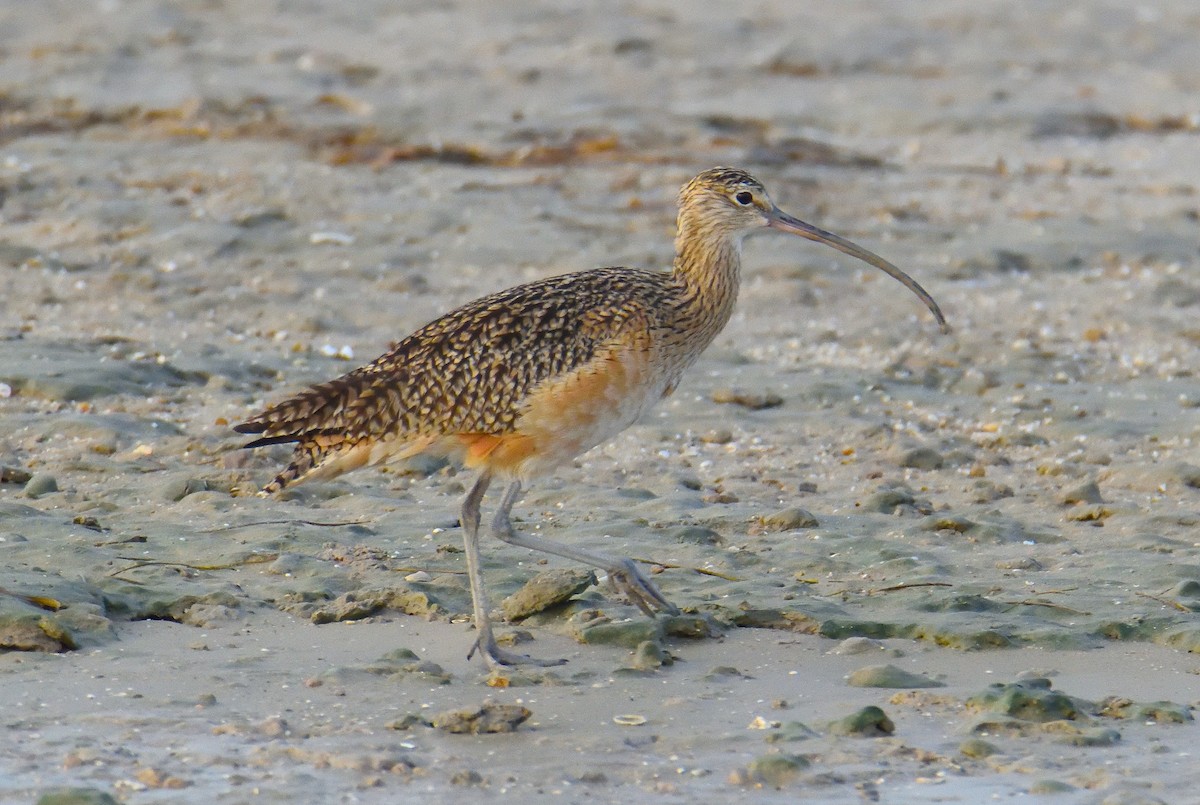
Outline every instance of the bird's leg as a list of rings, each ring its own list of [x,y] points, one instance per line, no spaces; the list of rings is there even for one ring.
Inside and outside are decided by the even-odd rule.
[[[480,523],[480,504],[491,480],[491,474],[485,470],[480,475],[464,500],[461,512],[461,521],[464,533],[464,548],[472,599],[477,638],[468,654],[469,661],[478,649],[490,668],[494,670],[502,666],[525,664],[547,666],[563,664],[565,660],[540,660],[501,649],[496,642],[489,615],[490,608],[482,574],[479,547],[478,531]]]
[[[609,584],[651,618],[657,610],[677,615],[678,609],[671,604],[633,561],[627,558],[617,558],[545,539],[517,533],[511,525],[510,512],[522,490],[521,481],[513,481],[506,490],[494,517],[491,531],[492,535],[506,543],[567,558],[602,569],[607,573]]]

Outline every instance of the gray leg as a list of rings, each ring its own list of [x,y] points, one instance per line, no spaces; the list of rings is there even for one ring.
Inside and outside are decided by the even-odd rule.
[[[562,664],[565,660],[542,661],[504,650],[496,644],[489,615],[489,605],[481,568],[478,533],[480,521],[480,504],[491,480],[491,474],[485,470],[480,475],[464,500],[461,512],[461,518],[464,535],[464,546],[467,569],[472,596],[474,619],[478,636],[468,655],[468,660],[479,650],[490,668],[495,669],[501,666],[521,664],[532,664],[546,666]]]
[[[513,481],[505,492],[493,520],[491,532],[496,538],[513,545],[570,559],[599,568],[607,573],[610,585],[649,616],[653,616],[656,609],[677,615],[678,609],[671,604],[642,572],[631,559],[615,557],[516,532],[510,523],[510,512],[522,490],[521,481]]]

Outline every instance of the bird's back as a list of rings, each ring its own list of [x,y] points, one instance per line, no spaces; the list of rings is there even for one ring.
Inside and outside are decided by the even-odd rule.
[[[662,364],[651,355],[672,325],[680,294],[671,274],[619,268],[607,268],[554,277],[504,290],[473,301],[425,325],[376,360],[337,379],[310,388],[271,407],[235,429],[262,436],[247,446],[297,442],[295,461],[266,490],[309,476],[327,477],[365,464],[435,449],[450,452],[447,437],[464,437],[458,443],[469,449],[480,438],[515,434],[533,403],[554,404],[546,395],[576,388],[584,381],[601,382],[606,374],[620,369],[622,386],[666,385],[646,375],[646,368]],[[625,419],[641,410],[614,415]]]

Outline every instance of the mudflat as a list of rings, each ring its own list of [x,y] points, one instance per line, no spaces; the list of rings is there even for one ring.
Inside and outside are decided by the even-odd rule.
[[[546,4],[171,2],[11,3],[0,10],[0,652],[0,800],[19,802],[474,802],[505,795],[531,802],[977,801],[1022,795],[1068,803],[1186,802],[1200,784],[1192,708],[1200,699],[1200,380],[1196,43],[1200,21],[1189,3],[983,6],[966,2],[715,5],[638,2],[594,10]],[[465,656],[474,638],[457,515],[469,476],[433,462],[363,471],[263,500],[252,495],[286,461],[286,448],[244,452],[230,426],[305,385],[344,373],[455,304],[523,281],[604,265],[669,268],[676,189],[714,164],[749,168],[784,210],[869,247],[915,276],[943,306],[954,332],[942,336],[918,300],[879,272],[822,247],[764,233],[747,241],[738,313],[674,394],[638,425],[527,492],[514,511],[517,528],[645,561],[682,616],[650,621],[568,563],[485,542],[487,582],[519,651],[569,659],[564,667],[495,674]]]

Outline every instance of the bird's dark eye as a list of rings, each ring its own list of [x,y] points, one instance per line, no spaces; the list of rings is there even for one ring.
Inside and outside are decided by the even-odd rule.
[[[747,191],[742,191],[737,193],[734,197],[737,203],[744,206],[750,205],[753,201],[753,197],[751,193]]]

